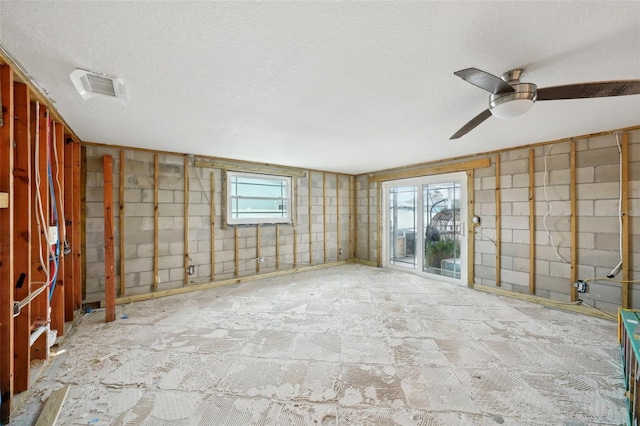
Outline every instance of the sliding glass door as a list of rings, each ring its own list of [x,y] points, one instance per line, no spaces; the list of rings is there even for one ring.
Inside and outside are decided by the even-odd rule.
[[[433,276],[459,281],[466,280],[466,173],[456,173],[389,182],[384,183],[385,203],[383,209],[385,216],[385,242],[383,243],[385,256],[385,266],[412,269]]]

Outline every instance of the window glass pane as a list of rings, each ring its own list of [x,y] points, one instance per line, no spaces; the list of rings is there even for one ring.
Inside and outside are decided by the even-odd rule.
[[[228,223],[233,224],[285,223],[292,221],[291,204],[291,178],[283,176],[260,175],[237,172],[228,172]]]

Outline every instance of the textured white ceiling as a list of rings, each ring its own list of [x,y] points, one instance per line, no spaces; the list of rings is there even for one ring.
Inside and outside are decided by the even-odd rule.
[[[128,2],[90,1],[84,2],[0,1],[0,42],[55,102],[55,106],[79,137],[86,141],[215,156],[350,173],[360,173],[636,125],[640,125],[640,96],[538,102],[527,115],[506,121],[492,117],[461,139],[449,141],[451,134],[487,107],[488,94],[453,75],[454,71],[473,66],[497,75],[516,67],[527,68],[524,80],[543,87],[588,81],[640,78],[640,1],[589,2],[211,2]],[[68,74],[78,67],[126,79],[130,99],[126,106],[103,97],[84,101],[74,89]]]

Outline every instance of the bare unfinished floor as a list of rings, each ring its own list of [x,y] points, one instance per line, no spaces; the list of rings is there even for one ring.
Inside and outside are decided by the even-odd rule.
[[[36,386],[12,424],[33,424],[50,393],[66,384],[72,385],[58,425],[374,425],[555,424],[568,425],[625,424],[627,420],[616,323],[422,278],[415,275],[353,264],[132,304],[118,307],[116,323],[104,324],[104,312],[99,311],[84,315]]]

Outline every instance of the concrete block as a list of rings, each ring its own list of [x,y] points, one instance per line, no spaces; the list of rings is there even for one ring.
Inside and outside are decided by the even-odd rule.
[[[513,271],[526,272],[530,272],[529,269],[529,259],[527,258],[523,258],[515,257],[513,258],[512,259],[512,263],[511,268]]]
[[[127,259],[125,263],[125,272],[127,273],[149,271],[153,270],[153,258],[136,258],[134,259]]]
[[[524,258],[529,258],[529,245],[527,244],[507,243],[503,243],[501,247],[501,254],[504,256],[510,256]]]
[[[577,235],[579,249],[594,249],[595,247],[595,235],[594,233],[586,232],[578,232]]]
[[[622,298],[622,290],[619,284],[594,281],[589,283],[587,295],[582,299],[586,299],[587,296],[596,301],[601,301],[620,306]]]
[[[604,148],[616,147],[616,136],[608,134],[606,135],[595,136],[587,139],[589,150],[596,150]]]
[[[544,201],[535,201],[535,216],[545,216],[549,211],[549,215],[556,216],[567,216],[571,214],[571,205],[570,201],[552,201],[548,202]]]
[[[504,269],[503,269],[501,274],[502,282],[509,283],[513,284],[513,285],[526,287],[528,293],[529,279],[529,274],[526,272],[522,272]]]
[[[130,245],[147,244],[153,244],[154,240],[154,233],[150,231],[129,231],[125,233],[125,240],[127,245],[132,244]]]
[[[580,199],[594,199],[592,200],[619,198],[619,184],[616,182],[606,182],[604,183],[598,183],[582,184],[577,187],[577,198]]]
[[[553,262],[549,262],[549,275],[556,278],[563,278],[568,280],[571,276],[571,266],[569,263]]]
[[[594,201],[592,200],[577,200],[577,217],[579,218],[587,216],[593,216],[594,214]]]
[[[520,173],[522,174],[517,174],[512,176],[512,187],[515,188],[528,188],[529,186],[529,176],[528,174],[524,174]]]
[[[182,241],[175,241],[173,242],[169,242],[169,254],[172,255],[184,255],[184,242]]]
[[[599,250],[614,251],[619,250],[620,244],[620,238],[619,234],[603,233],[595,233],[595,249]]]
[[[528,170],[528,157],[527,159],[523,159],[508,161],[502,161],[500,165],[500,169],[501,175],[506,175],[519,174],[524,170]]]
[[[607,182],[620,182],[620,168],[619,164],[612,164],[610,165],[601,165],[595,167],[595,181],[600,183]]]
[[[536,229],[545,229],[545,221],[547,228],[551,232],[555,232],[570,231],[570,216],[555,216],[549,215],[545,220],[544,216],[536,216],[535,221],[535,225]],[[582,228],[582,223],[580,225]]]
[[[546,162],[546,171],[568,169],[570,166],[570,158],[568,154],[555,154],[553,148],[551,152],[546,157],[546,161],[544,156],[540,157],[536,157],[534,161],[535,170],[545,170],[545,160]]]
[[[576,168],[576,182],[579,184],[587,183],[591,183],[595,182],[595,167],[589,166],[590,167]]]
[[[609,148],[593,149],[590,148],[589,150],[580,152],[576,157],[576,164],[578,168],[608,164],[617,164],[619,161],[619,151],[614,141],[613,146]]]
[[[530,212],[529,209],[529,202],[527,201],[525,202],[514,202],[512,203],[512,207],[511,214],[517,216],[528,216]]]
[[[539,291],[549,291],[557,293],[561,293],[568,290],[570,285],[569,281],[566,279],[544,275],[536,274],[535,277],[535,282],[536,294],[537,296]]]
[[[501,201],[506,202],[528,201],[529,197],[529,193],[528,188],[513,188],[509,189],[501,189]]]
[[[140,231],[144,230],[153,229],[153,222],[151,228],[145,228],[145,222],[149,218],[141,217],[130,217],[125,219],[124,223],[125,235],[130,231]],[[117,227],[117,221],[115,225]]]
[[[595,216],[591,217],[583,217],[579,218],[579,230],[589,232],[614,233],[619,232],[619,221],[618,217],[610,216]]]
[[[587,250],[580,250],[578,253],[578,263],[585,265],[592,265],[595,267],[600,266],[608,270],[608,272],[616,266],[619,261],[619,251]]]
[[[530,239],[530,235],[529,230],[513,230],[512,233],[512,242],[515,243],[525,244],[529,244]]]
[[[501,224],[503,229],[529,229],[529,221],[528,217],[520,216],[506,216],[501,218]]]
[[[478,191],[475,191],[474,197],[476,203],[484,203],[495,202],[495,191],[493,190],[482,190]]]
[[[611,199],[601,200],[597,199],[594,203],[594,216],[614,217],[617,219],[620,215],[618,199]]]
[[[545,193],[545,189],[542,187],[536,187],[534,193],[535,200],[570,200],[570,189],[568,185],[548,185],[546,188],[546,196]]]
[[[529,153],[528,149],[515,149],[517,150],[512,150],[505,153],[504,154],[505,159],[508,161],[527,159],[528,159],[529,155]]]
[[[500,189],[512,188],[512,177],[513,176],[509,175],[502,174],[500,178]]]

